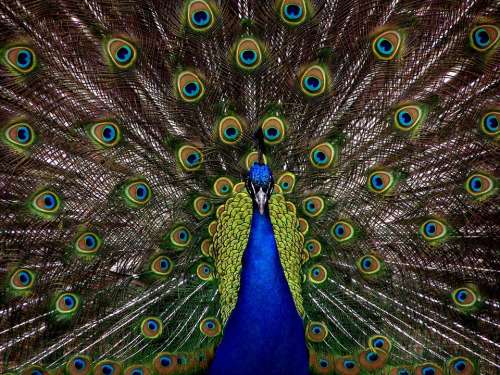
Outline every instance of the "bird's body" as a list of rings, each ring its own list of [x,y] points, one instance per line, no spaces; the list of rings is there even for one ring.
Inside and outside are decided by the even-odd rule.
[[[274,239],[271,222],[267,212],[263,215],[254,209],[249,241],[242,260],[241,284],[237,304],[225,327],[224,337],[218,349],[211,374],[225,374],[233,372],[241,374],[255,374],[261,372],[268,374],[308,374],[308,359],[304,333],[304,324],[296,309],[280,262],[277,248]]]
[[[115,1],[107,0],[0,1],[0,372],[28,375],[62,374],[81,375],[253,374],[428,375],[496,374],[499,369],[498,153],[500,108],[500,17],[497,3],[487,0],[280,0],[264,2],[256,0]]]

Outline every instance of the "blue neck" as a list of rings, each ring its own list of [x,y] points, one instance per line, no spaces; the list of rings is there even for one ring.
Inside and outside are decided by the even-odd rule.
[[[305,342],[303,321],[297,312],[280,260],[268,211],[263,216],[254,208],[249,239],[242,261],[242,270],[240,280],[240,287],[237,304],[226,324],[222,341],[218,348],[210,371],[212,375],[251,374],[308,374],[308,354]]]

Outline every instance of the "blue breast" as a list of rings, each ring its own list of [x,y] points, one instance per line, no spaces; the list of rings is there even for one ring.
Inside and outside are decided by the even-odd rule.
[[[240,280],[240,289],[236,306],[226,324],[222,341],[217,350],[210,371],[211,375],[280,374],[308,374],[308,354],[305,342],[303,321],[296,310],[292,296],[281,265],[268,211],[263,216],[254,208],[249,239],[242,261],[242,270]]]

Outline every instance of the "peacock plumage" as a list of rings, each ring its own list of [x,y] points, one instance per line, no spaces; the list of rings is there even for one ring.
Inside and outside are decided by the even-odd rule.
[[[63,374],[77,375],[258,374],[327,374],[442,375],[498,374],[500,370],[500,287],[498,163],[500,104],[500,5],[493,0],[171,0],[1,0],[0,13],[0,372],[28,375]]]

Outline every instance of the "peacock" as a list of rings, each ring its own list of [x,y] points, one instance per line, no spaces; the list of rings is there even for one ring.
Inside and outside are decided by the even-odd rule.
[[[1,0],[0,5],[0,373],[30,375],[104,375],[231,374],[444,375],[499,374],[500,366],[499,144],[500,140],[500,6],[493,0]]]

